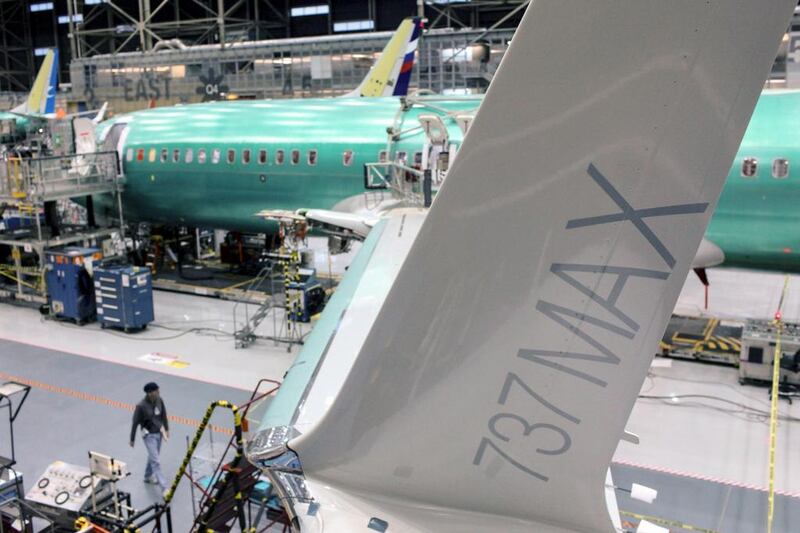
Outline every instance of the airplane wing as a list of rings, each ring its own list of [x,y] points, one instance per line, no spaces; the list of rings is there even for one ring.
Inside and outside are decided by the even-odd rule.
[[[796,0],[537,0],[531,3],[447,178],[424,221],[400,214],[375,226],[346,278],[347,291],[322,314],[327,326],[314,332],[273,404],[287,412],[270,411],[249,450],[266,452],[253,460],[264,467],[284,497],[300,531],[563,531],[608,532],[619,528],[613,491],[607,491],[608,467],[711,214],[791,14]],[[269,467],[270,456],[296,453],[292,468]],[[399,246],[396,257],[380,246],[394,240]]]

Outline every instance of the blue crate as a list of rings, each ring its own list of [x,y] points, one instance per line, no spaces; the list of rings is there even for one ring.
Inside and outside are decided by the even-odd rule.
[[[61,249],[45,251],[46,272],[45,276],[48,292],[48,299],[51,311],[56,317],[74,320],[81,324],[85,323],[93,319],[96,310],[94,293],[91,278],[86,268],[87,263],[100,261],[102,257],[101,250],[94,248],[66,247]]]
[[[94,277],[95,300],[97,305],[97,316],[101,326],[118,328],[127,331],[134,329],[143,329],[154,320],[152,285],[152,277],[149,268],[124,265],[110,265],[94,268]]]

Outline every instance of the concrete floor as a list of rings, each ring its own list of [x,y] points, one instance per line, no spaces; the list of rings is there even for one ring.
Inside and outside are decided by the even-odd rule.
[[[278,345],[270,341],[260,341],[246,350],[236,350],[232,334],[234,330],[233,315],[235,302],[160,291],[155,291],[154,300],[156,321],[145,331],[128,334],[111,329],[102,330],[97,323],[80,327],[70,323],[43,319],[35,308],[0,304],[0,339],[4,339],[119,364],[250,391],[261,378],[280,379],[296,357],[299,346],[293,346],[291,353],[284,344]],[[256,332],[261,335],[272,335],[272,318],[267,318]],[[149,354],[160,355],[161,359],[145,356]],[[244,317],[244,311],[239,307],[239,318]],[[303,332],[309,331],[309,326],[303,326]]]
[[[149,381],[158,382],[170,418],[171,439],[162,447],[161,462],[165,476],[171,481],[185,454],[187,437],[193,438],[197,424],[211,402],[222,399],[241,404],[247,401],[249,394],[241,390],[169,375],[147,369],[139,369],[8,341],[0,341],[0,382],[15,380],[34,383],[30,394],[22,408],[14,428],[17,447],[17,469],[23,473],[26,490],[31,487],[49,464],[57,460],[88,467],[87,453],[91,450],[109,455],[128,464],[131,475],[119,484],[120,490],[131,492],[133,505],[140,509],[160,500],[159,488],[142,482],[147,453],[138,434],[133,449],[128,446],[133,406],[143,397],[142,386]],[[185,531],[192,522],[192,511],[189,485],[184,480],[177,490],[172,511],[176,531]],[[218,429],[211,432],[211,438],[218,443],[228,442],[233,425],[230,411],[224,410],[213,415],[211,422]],[[6,444],[7,419],[0,419],[0,443]]]
[[[741,319],[749,318],[772,319],[777,309],[786,276],[780,273],[758,272],[736,269],[709,269],[708,274],[710,284],[708,310],[704,306],[704,289],[697,276],[691,273],[687,278],[675,310],[677,314],[694,315],[711,315],[718,318]],[[791,322],[800,322],[800,275],[790,275],[783,310],[783,320]]]
[[[639,523],[641,517],[672,532],[686,532],[752,533],[766,530],[767,516],[767,497],[764,491],[733,483],[729,483],[620,464],[613,464],[611,469],[615,486],[629,489],[632,483],[643,484],[658,491],[658,496],[652,505],[633,499],[624,491],[617,491],[617,497],[623,520],[635,525]],[[773,529],[773,533],[791,533],[797,531],[797,525],[800,521],[800,497],[781,494],[776,496]]]
[[[42,320],[36,310],[0,304],[0,340],[0,363],[1,372],[129,403],[139,401],[141,384],[152,378],[162,383],[171,412],[198,420],[209,401],[223,397],[240,402],[261,377],[280,380],[297,355],[297,346],[291,353],[269,341],[261,341],[247,350],[235,350],[231,336],[233,303],[194,296],[156,292],[156,323],[147,331],[133,335]],[[739,386],[734,368],[668,360],[668,366],[654,367],[642,390],[643,394],[661,396],[696,394],[707,397],[669,400],[640,399],[633,411],[627,429],[641,437],[641,445],[621,443],[615,457],[614,473],[623,472],[625,482],[659,483],[663,505],[652,507],[647,514],[669,516],[671,502],[686,503],[678,497],[691,486],[682,479],[708,484],[708,501],[694,497],[698,513],[705,508],[708,516],[690,513],[683,519],[701,521],[708,529],[727,524],[731,513],[718,502],[733,502],[727,497],[719,500],[719,487],[742,488],[740,510],[753,509],[754,524],[758,524],[766,497],[760,489],[767,485],[767,456],[768,426],[763,416],[743,410],[739,403],[761,411],[768,409],[766,389]],[[110,454],[143,468],[143,449],[130,450],[126,443],[130,413],[52,392],[36,390],[20,420],[20,442],[33,443],[24,471],[31,483],[52,459],[83,461],[88,448]],[[712,313],[726,318],[772,317],[779,299],[784,276],[732,270],[711,270],[710,309],[703,309],[703,288],[693,275],[689,276],[675,311],[686,314]],[[800,503],[800,463],[792,452],[792,445],[800,436],[797,423],[786,421],[779,426],[776,485],[791,514]],[[784,310],[784,318],[800,322],[800,277],[792,275]],[[164,455],[165,465],[177,465],[184,437],[192,430],[187,426],[176,432]],[[139,482],[137,470],[124,487],[143,500],[154,496]],[[190,509],[187,488],[180,490],[176,508]],[[781,403],[782,414],[800,417],[800,406]],[[270,320],[259,330],[262,335],[272,334]],[[724,529],[720,531],[756,531],[760,529]],[[103,431],[94,431],[101,419]],[[145,356],[160,353],[161,359]]]

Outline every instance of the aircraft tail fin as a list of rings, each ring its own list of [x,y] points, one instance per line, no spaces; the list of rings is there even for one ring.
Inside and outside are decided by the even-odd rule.
[[[422,29],[422,20],[417,17],[411,17],[403,20],[398,28],[367,75],[356,90],[345,96],[375,97],[380,96],[403,96],[407,94],[416,55],[417,48]]]
[[[45,56],[39,71],[26,101],[12,110],[15,113],[29,115],[49,115],[55,113],[55,108],[58,80],[58,48],[49,49]]]
[[[409,521],[422,508],[446,519],[475,513],[501,520],[545,523],[576,531],[613,531],[605,489],[608,467],[716,203],[797,0],[639,0],[635,2],[538,0],[531,2],[458,155],[341,387],[327,393],[331,405],[318,421],[288,443],[324,497],[334,489],[360,499],[381,502],[365,516],[393,525],[387,501]],[[339,336],[358,324],[341,317]],[[458,531],[452,527],[425,526],[424,531]],[[313,382],[324,389],[326,376],[320,373]],[[322,513],[343,512],[323,504]]]

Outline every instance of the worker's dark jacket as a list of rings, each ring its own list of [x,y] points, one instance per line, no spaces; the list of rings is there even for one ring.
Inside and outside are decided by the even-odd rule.
[[[162,426],[165,430],[169,430],[169,426],[165,406],[163,401],[160,397],[155,403],[151,403],[146,397],[137,404],[134,412],[130,440],[134,441],[137,428],[141,426],[144,433],[160,433]]]

